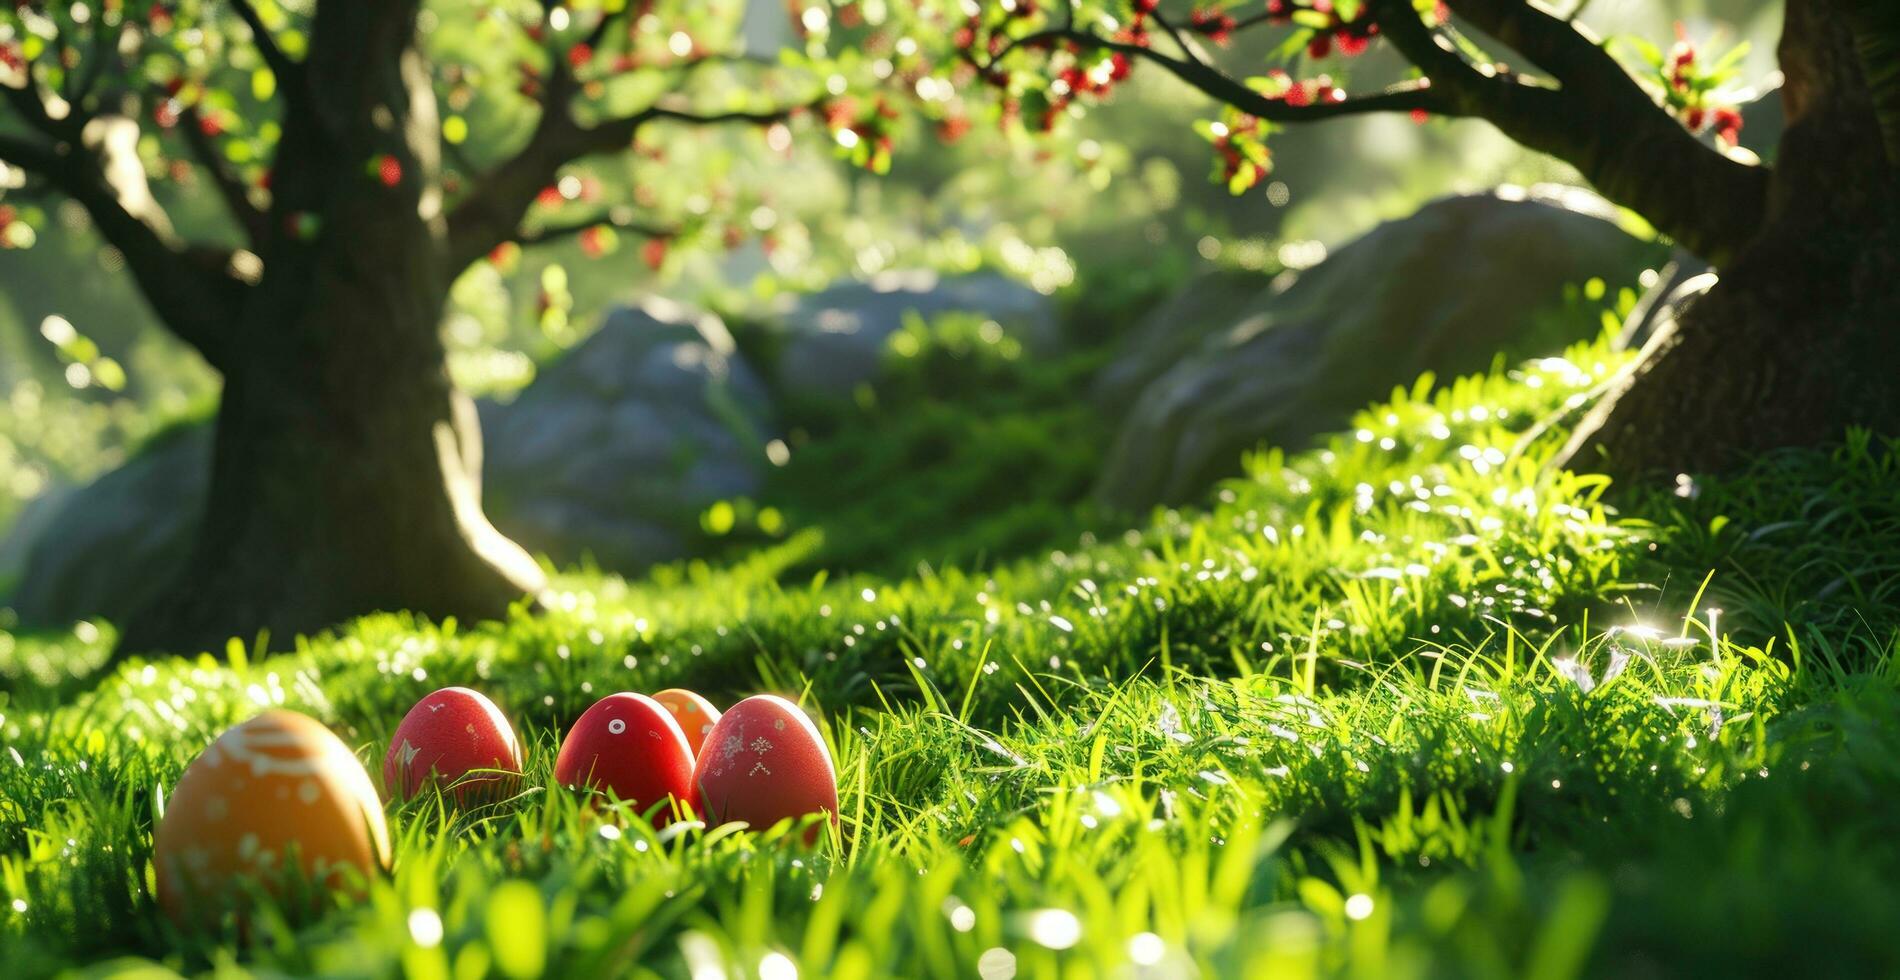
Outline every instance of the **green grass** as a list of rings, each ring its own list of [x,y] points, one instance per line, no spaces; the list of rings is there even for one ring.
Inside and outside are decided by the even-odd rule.
[[[1781,454],[1688,497],[1627,493],[1607,507],[1602,480],[1541,470],[1558,432],[1524,439],[1619,363],[1601,345],[1511,371],[1398,393],[1320,451],[1257,456],[1200,511],[1164,511],[1127,533],[1087,535],[989,567],[935,563],[889,576],[831,574],[821,533],[800,531],[727,567],[679,566],[637,582],[570,575],[554,612],[473,627],[378,615],[271,659],[140,661],[99,673],[110,631],[1,639],[0,958],[20,977],[80,967],[455,977],[616,974],[755,977],[996,976],[1462,976],[1895,974],[1900,854],[1900,609],[1892,567],[1900,546],[1900,446],[1856,433],[1833,451]],[[412,700],[450,683],[494,694],[530,745],[528,790],[499,806],[458,814],[431,797],[391,810],[397,864],[366,900],[293,922],[268,909],[248,935],[179,936],[150,900],[150,829],[157,800],[209,738],[268,704],[320,717],[374,765]],[[667,839],[548,787],[557,733],[599,695],[680,684],[726,699],[760,690],[788,692],[818,716],[840,771],[842,826],[813,850],[792,846],[789,834],[690,829]]]
[[[903,577],[923,565],[983,566],[1061,540],[1101,523],[1102,517],[1074,504],[1085,496],[1112,435],[1109,422],[1082,395],[1103,358],[1099,351],[1044,359],[1026,356],[1020,343],[980,317],[951,313],[925,323],[913,316],[887,343],[883,368],[875,385],[862,385],[851,400],[816,400],[781,391],[793,421],[787,461],[771,471],[763,497],[786,527],[814,532],[817,546],[802,550],[786,574],[842,569]],[[742,551],[770,539],[759,532],[757,503],[741,502],[733,545]]]

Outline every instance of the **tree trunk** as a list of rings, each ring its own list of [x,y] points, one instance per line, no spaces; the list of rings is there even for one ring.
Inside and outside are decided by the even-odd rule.
[[[1775,162],[1767,217],[1760,232],[1725,269],[1720,282],[1683,314],[1674,328],[1659,331],[1585,419],[1558,462],[1566,467],[1604,472],[1627,482],[1723,469],[1767,450],[1838,440],[1850,425],[1900,433],[1900,206],[1900,179],[1885,152],[1873,102],[1847,20],[1823,0],[1789,0],[1780,57],[1786,80],[1782,93],[1789,122]]]
[[[480,506],[480,439],[472,401],[451,386],[435,329],[439,306],[415,285],[382,276],[363,283],[327,282],[313,290],[308,309],[292,324],[278,323],[273,334],[255,322],[246,334],[262,338],[226,378],[218,415],[212,479],[200,535],[182,576],[125,625],[120,651],[221,652],[227,639],[267,631],[277,644],[365,613],[400,609],[470,620],[502,617],[510,604],[538,590],[543,577],[531,558],[487,523]]]
[[[217,421],[212,479],[199,538],[182,574],[124,626],[119,651],[222,652],[227,639],[268,631],[276,645],[368,612],[402,610],[467,619],[495,618],[543,584],[539,567],[486,521],[479,502],[480,441],[473,405],[449,379],[439,326],[452,274],[439,178],[439,130],[427,66],[413,46],[416,0],[321,4],[306,63],[310,90],[294,100],[277,154],[263,279],[221,340],[224,386]]]

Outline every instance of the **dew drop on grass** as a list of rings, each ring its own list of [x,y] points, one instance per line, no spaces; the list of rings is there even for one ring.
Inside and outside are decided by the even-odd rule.
[[[1128,954],[1131,960],[1138,965],[1151,966],[1160,962],[1166,951],[1165,942],[1153,932],[1141,932],[1130,938],[1127,945]]]
[[[1061,950],[1073,947],[1080,939],[1082,930],[1079,920],[1073,913],[1063,909],[1044,909],[1031,914],[1028,929],[1030,938],[1038,944],[1051,949]]]
[[[1348,918],[1358,921],[1368,918],[1374,910],[1374,901],[1370,896],[1363,893],[1357,893],[1345,899],[1344,910]]]
[[[978,976],[983,980],[1012,980],[1016,974],[1016,958],[1013,953],[1000,947],[993,947],[982,953],[977,962]]]
[[[759,980],[797,980],[798,969],[791,959],[781,952],[774,951],[765,955],[760,961],[757,973]]]
[[[443,936],[443,924],[438,913],[434,909],[423,907],[412,911],[408,918],[408,928],[413,941],[421,948],[433,948],[439,944]]]
[[[975,911],[954,896],[948,896],[943,903],[943,911],[953,928],[959,932],[968,932],[973,929],[976,922]]]

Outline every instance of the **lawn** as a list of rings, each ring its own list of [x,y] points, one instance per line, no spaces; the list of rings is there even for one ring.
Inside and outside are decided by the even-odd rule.
[[[1899,970],[1900,780],[1900,450],[1854,432],[1838,447],[1764,457],[1745,473],[1650,493],[1544,469],[1576,400],[1623,362],[1601,342],[1481,377],[1394,393],[1317,451],[1258,454],[1199,508],[1157,512],[1131,529],[1095,515],[1048,521],[1062,536],[1024,544],[1038,500],[993,505],[954,546],[939,534],[908,553],[854,494],[847,541],[810,505],[790,530],[719,563],[669,567],[637,582],[570,571],[551,610],[481,626],[373,616],[276,656],[141,660],[102,670],[112,631],[84,623],[67,635],[0,635],[0,954],[7,976],[235,973],[418,976],[948,977],[1890,975]],[[184,936],[152,902],[152,826],[182,768],[221,730],[269,705],[297,709],[328,723],[377,772],[393,728],[417,697],[447,684],[487,691],[523,733],[529,776],[513,799],[460,811],[436,794],[390,809],[395,868],[361,903],[333,899],[315,916],[267,907],[246,929]],[[722,705],[759,690],[785,693],[816,717],[837,763],[841,821],[811,849],[789,827],[762,833],[681,824],[663,833],[552,785],[559,733],[601,695],[673,686],[696,688]],[[825,574],[834,548],[880,575]],[[937,499],[923,478],[885,498]],[[1088,427],[1064,414],[1065,439]]]

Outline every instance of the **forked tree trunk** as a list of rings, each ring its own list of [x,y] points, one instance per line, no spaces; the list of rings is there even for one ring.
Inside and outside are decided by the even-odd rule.
[[[276,644],[366,613],[393,609],[472,619],[496,617],[540,587],[541,571],[520,548],[495,531],[482,514],[479,488],[480,440],[472,404],[449,379],[439,325],[452,273],[437,173],[437,123],[426,66],[413,48],[414,0],[380,4],[323,4],[306,68],[325,103],[291,111],[273,180],[272,239],[264,250],[264,274],[225,343],[212,479],[201,532],[182,575],[125,625],[119,651],[222,652],[227,640],[268,630]]]
[[[1721,272],[1721,281],[1668,328],[1652,337],[1634,368],[1623,376],[1587,416],[1559,462],[1571,468],[1609,473],[1627,483],[1730,468],[1766,450],[1838,440],[1850,425],[1900,433],[1900,195],[1897,161],[1888,160],[1861,58],[1845,20],[1827,0],[1789,0],[1779,59],[1787,79],[1782,91],[1789,122],[1774,165],[1768,214],[1761,231]]]

